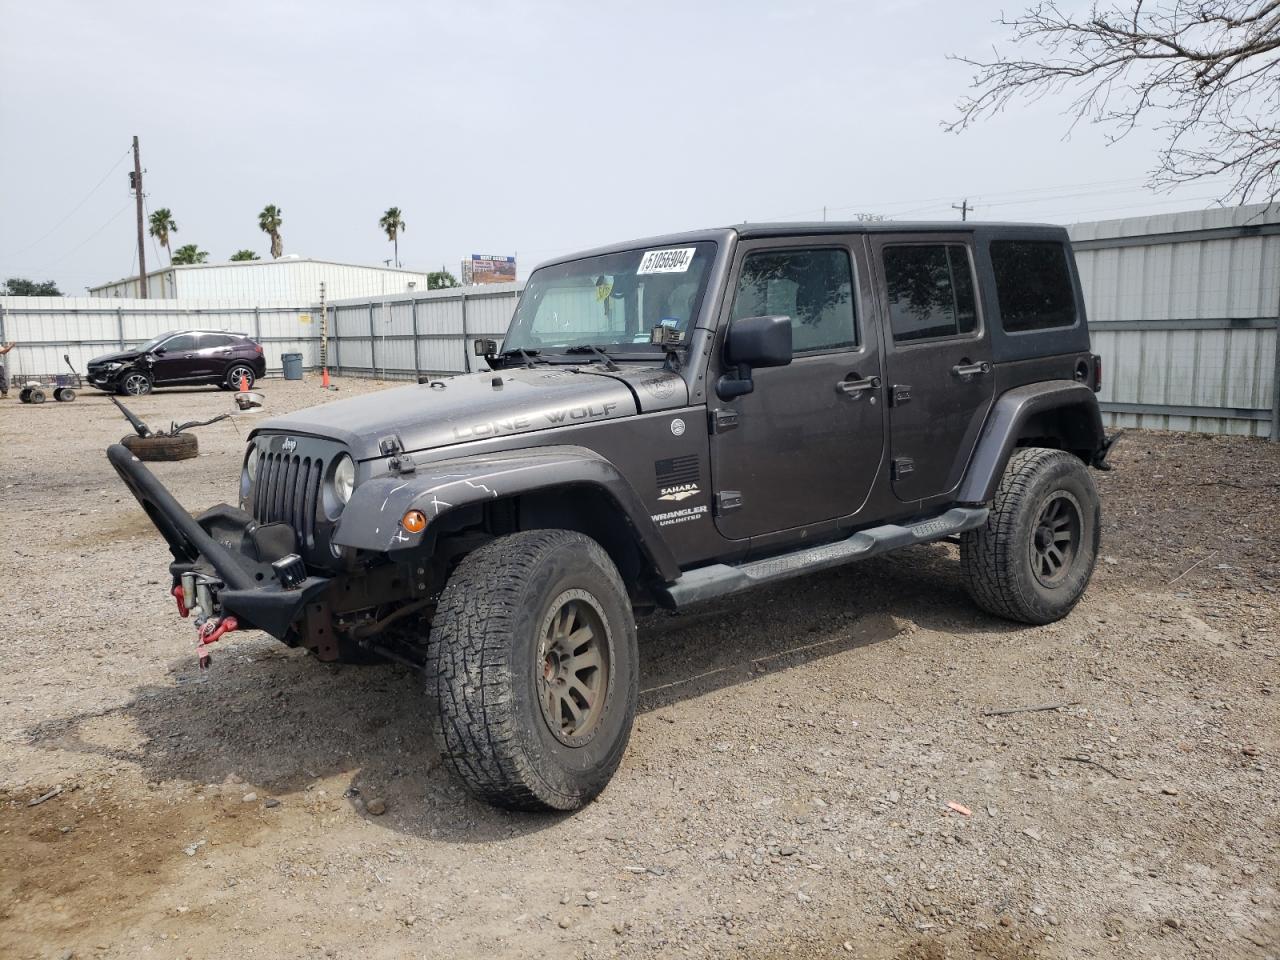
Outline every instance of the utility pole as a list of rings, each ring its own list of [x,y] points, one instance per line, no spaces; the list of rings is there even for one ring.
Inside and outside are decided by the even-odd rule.
[[[147,274],[145,262],[145,233],[144,198],[140,158],[139,139],[135,134],[132,143],[134,162],[134,169],[131,175],[131,185],[135,193],[136,203],[137,235],[137,243],[139,263],[139,297],[148,299],[147,282]]]
[[[962,221],[967,221],[967,213],[974,208],[968,204],[967,197],[962,202],[962,204],[951,204],[952,208],[961,211],[961,217]]]

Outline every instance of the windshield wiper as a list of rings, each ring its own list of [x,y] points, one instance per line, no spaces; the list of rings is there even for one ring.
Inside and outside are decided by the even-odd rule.
[[[616,371],[620,369],[603,348],[597,345],[587,344],[569,346],[562,351],[566,354],[575,354],[588,353],[596,355],[603,360],[606,368],[611,371]]]
[[[539,353],[538,349],[528,350],[518,347],[505,350],[495,355],[495,359],[505,361],[519,358],[523,367],[529,368],[533,367],[536,363],[541,362],[545,363],[549,361],[541,359],[538,355]]]

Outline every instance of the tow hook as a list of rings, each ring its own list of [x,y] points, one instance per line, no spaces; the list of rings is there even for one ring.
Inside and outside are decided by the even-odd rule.
[[[186,604],[184,592],[182,585],[176,585],[171,589],[171,594],[175,599],[179,615],[183,618],[188,618],[190,611]]]
[[[219,620],[209,619],[198,629],[196,648],[200,669],[206,669],[211,662],[211,655],[207,648],[219,640],[223,635],[238,630],[238,620],[233,616],[228,616]]]

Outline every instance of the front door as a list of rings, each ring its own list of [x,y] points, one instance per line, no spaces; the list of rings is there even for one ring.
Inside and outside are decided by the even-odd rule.
[[[892,485],[896,497],[903,501],[914,501],[948,493],[958,487],[990,406],[994,388],[989,339],[978,305],[970,240],[965,234],[932,236],[925,243],[908,236],[876,236],[871,243],[886,315],[886,381],[889,410]]]
[[[739,246],[730,296],[720,318],[721,329],[732,320],[750,316],[785,315],[792,319],[794,359],[789,366],[754,370],[754,392],[728,401],[718,400],[710,383],[712,470],[716,494],[716,525],[725,538],[742,539],[852,515],[865,503],[881,461],[884,440],[880,376],[879,340],[860,307],[869,289],[860,289],[858,280],[867,277],[861,246],[840,238],[809,238],[792,241],[755,241]]]
[[[159,345],[153,355],[151,370],[154,380],[158,384],[185,382],[194,379],[200,366],[197,334],[180,334]]]

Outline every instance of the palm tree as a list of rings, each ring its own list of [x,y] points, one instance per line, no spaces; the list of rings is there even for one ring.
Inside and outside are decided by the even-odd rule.
[[[178,226],[172,217],[171,212],[168,208],[160,208],[151,213],[149,220],[150,225],[149,230],[150,235],[156,238],[165,249],[172,264],[173,256],[170,246],[170,234],[178,232]]]
[[[282,224],[282,211],[273,204],[267,204],[259,214],[258,223],[261,230],[269,235],[271,242],[270,252],[274,260],[282,256],[283,252],[282,240],[279,231]]]
[[[197,244],[188,244],[179,248],[171,257],[171,264],[176,265],[187,265],[205,263],[208,257],[208,253],[199,249]]]
[[[241,249],[232,254],[229,259],[234,262],[239,261],[256,261],[261,259],[254,251],[247,249]]]
[[[384,231],[394,246],[395,265],[400,268],[400,262],[398,258],[398,237],[406,228],[400,209],[393,206],[386,211],[379,221],[379,225]]]

